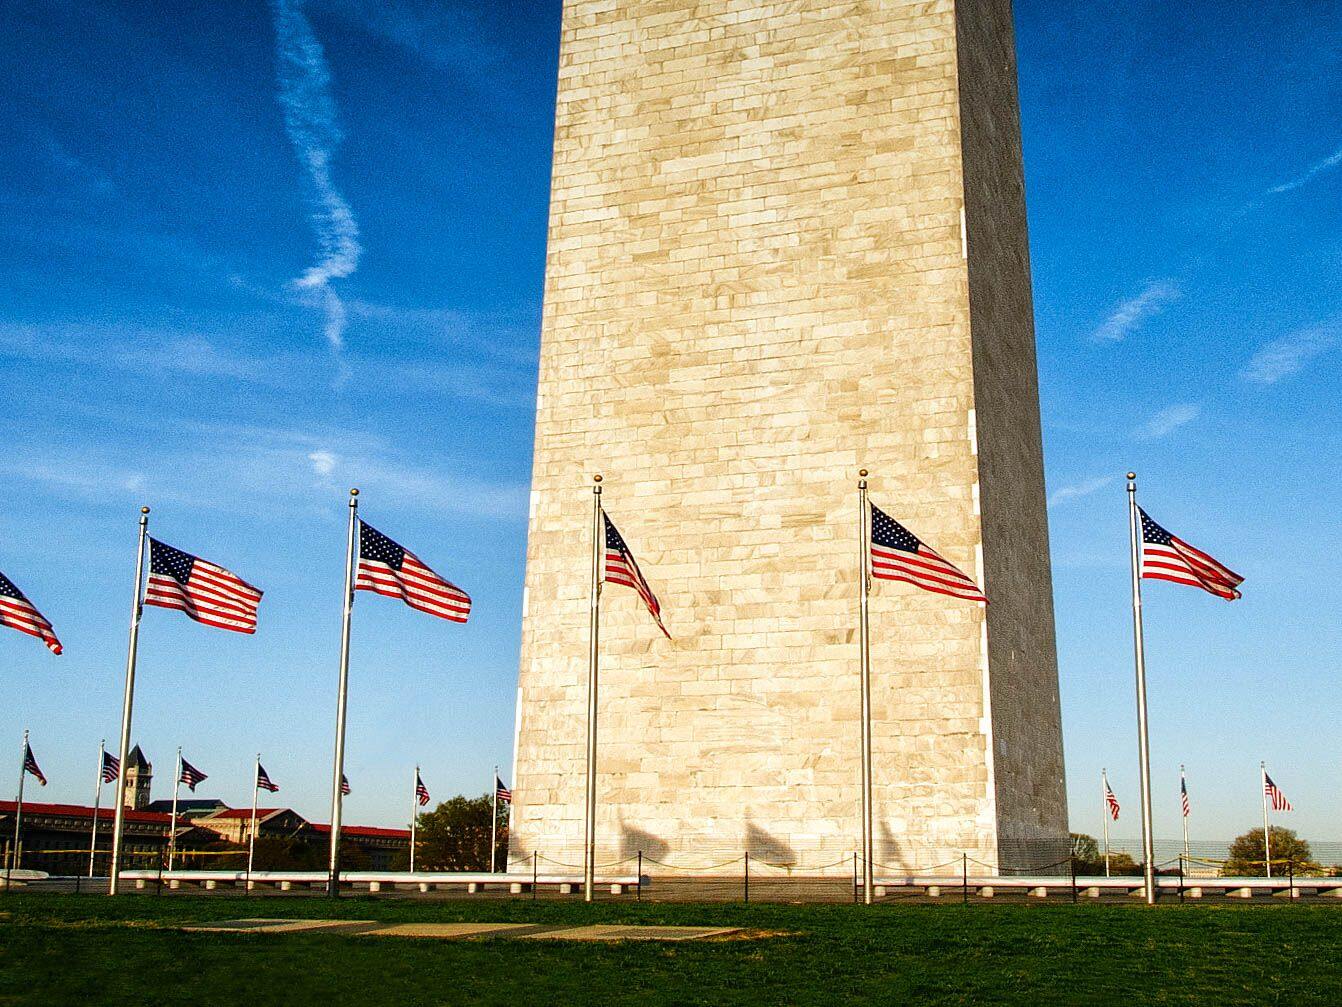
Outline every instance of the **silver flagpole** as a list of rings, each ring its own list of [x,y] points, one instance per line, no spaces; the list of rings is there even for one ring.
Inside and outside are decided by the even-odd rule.
[[[1102,768],[1102,821],[1104,850],[1105,876],[1110,877],[1110,848],[1109,831],[1110,811],[1108,798],[1109,788],[1107,781],[1107,770]]]
[[[118,894],[124,814],[124,788],[132,722],[135,673],[138,650],[138,632],[142,611],[143,571],[149,507],[141,507],[134,590],[132,606],[123,702],[122,726],[119,747],[119,774],[114,789],[114,822],[109,879],[109,895]]]
[[[584,842],[584,900],[589,903],[593,901],[595,858],[596,766],[598,686],[599,604],[602,579],[602,559],[604,539],[601,475],[593,476],[593,510],[592,577],[590,610],[589,665],[587,708],[586,786]]]
[[[412,784],[412,808],[410,838],[409,871],[414,874],[415,866],[415,850],[418,810],[418,791],[420,767],[416,765],[414,771],[414,778]]]
[[[6,891],[11,890],[11,878],[12,870],[19,868],[22,812],[29,739],[29,730],[24,730],[20,764],[20,769],[13,842],[6,868]]]
[[[254,857],[254,846],[257,827],[257,813],[260,765],[258,752],[256,759],[254,778],[253,799],[252,803],[249,836],[247,869],[245,890],[250,891]]]
[[[95,870],[95,862],[102,781],[103,764],[105,760],[105,739],[101,739],[95,788],[95,798],[93,818],[91,833],[91,844],[88,877],[93,878]]]
[[[1154,851],[1146,683],[1140,581],[1140,559],[1138,510],[1135,498],[1135,473],[1128,472],[1128,483],[1133,617],[1139,745],[1139,767],[1140,771],[1144,893],[1146,904],[1155,905]]]
[[[353,585],[357,535],[357,512],[359,489],[352,488],[349,495],[349,517],[347,537],[347,553],[343,589],[343,615],[338,693],[338,699],[331,807],[331,835],[329,856],[328,893],[332,896],[339,895],[339,852],[342,804],[341,782],[343,777],[351,620],[354,591]]]
[[[868,470],[861,469],[859,484],[860,514],[860,624],[861,750],[861,822],[863,861],[864,903],[870,905],[874,900],[872,777],[871,688],[869,629],[869,516],[867,482]]]
[[[1189,857],[1188,816],[1184,811],[1183,802],[1186,797],[1186,787],[1185,768],[1183,764],[1180,765],[1181,783],[1181,814],[1183,826],[1183,850],[1185,862]]]
[[[1260,762],[1260,772],[1261,776],[1260,789],[1262,795],[1265,862],[1266,878],[1272,878],[1271,865],[1269,811],[1266,789],[1267,774],[1265,768],[1265,762]]]
[[[492,814],[490,860],[490,873],[494,873],[496,869],[496,846],[497,824],[498,790],[498,768],[497,764],[494,768],[494,776],[491,782],[492,792]]]
[[[182,755],[180,745],[177,750],[176,769],[169,834],[168,855],[168,869],[170,872],[173,868],[175,849],[175,837],[177,822],[178,799],[182,772]]]

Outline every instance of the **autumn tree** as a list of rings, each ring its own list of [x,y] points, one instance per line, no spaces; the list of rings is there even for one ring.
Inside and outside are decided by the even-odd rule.
[[[1270,826],[1270,848],[1274,875],[1319,873],[1323,869],[1314,861],[1309,843],[1299,838],[1294,830],[1278,826]],[[1231,845],[1227,860],[1222,869],[1222,875],[1229,877],[1251,877],[1266,876],[1264,832],[1258,827],[1238,837]]]
[[[419,815],[417,826],[416,870],[429,871],[487,871],[490,863],[491,816],[493,808],[492,794],[470,798],[459,795],[440,803],[432,810]],[[509,805],[500,802],[497,835],[496,862],[499,867],[506,867]]]

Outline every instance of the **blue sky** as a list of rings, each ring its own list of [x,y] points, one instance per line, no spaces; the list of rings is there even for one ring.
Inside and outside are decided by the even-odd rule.
[[[0,634],[5,691],[0,740],[30,727],[55,800],[88,800],[98,739],[117,735],[137,506],[149,502],[156,536],[228,566],[267,590],[256,638],[213,632],[160,609],[144,616],[135,733],[167,783],[176,744],[212,778],[201,790],[244,805],[258,749],[285,802],[319,820],[327,815],[346,486],[362,486],[365,517],[471,590],[477,607],[465,629],[363,593],[356,603],[349,740],[350,820],[389,824],[406,820],[415,761],[435,796],[486,789],[493,763],[510,759],[560,6],[390,0],[124,4],[36,3],[0,14],[0,359],[5,383],[1,566],[56,623],[67,650],[59,659],[19,633]],[[1281,820],[1318,839],[1339,836],[1342,780],[1337,687],[1342,635],[1329,585],[1341,579],[1336,402],[1342,339],[1342,42],[1321,32],[1330,3],[1064,5],[1018,0],[1017,28],[1072,826],[1097,833],[1101,765],[1127,809],[1114,834],[1135,835],[1137,786],[1122,472],[1136,467],[1151,514],[1246,575],[1245,599],[1232,605],[1173,585],[1148,584],[1146,608],[1158,828],[1177,835],[1177,763],[1188,763],[1195,838],[1231,836],[1257,822],[1260,757],[1299,810]]]

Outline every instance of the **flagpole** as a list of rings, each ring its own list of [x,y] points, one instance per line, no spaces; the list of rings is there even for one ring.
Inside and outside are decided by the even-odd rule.
[[[119,772],[114,791],[115,797],[114,824],[109,875],[109,895],[118,894],[124,813],[125,768],[127,763],[132,723],[135,671],[138,652],[138,631],[143,608],[142,601],[144,556],[150,507],[141,507],[134,590],[129,635],[128,652],[123,701],[123,711],[119,753]]]
[[[1138,723],[1143,853],[1143,875],[1145,902],[1149,905],[1155,905],[1154,848],[1152,813],[1147,703],[1141,594],[1140,585],[1141,572],[1135,473],[1128,472],[1128,483],[1133,621]]]
[[[598,676],[599,611],[604,533],[602,525],[601,474],[593,476],[592,577],[590,607],[589,664],[587,708],[586,786],[584,836],[584,901],[593,902],[595,846],[596,768]]]
[[[344,595],[335,747],[334,754],[331,812],[331,834],[329,858],[328,893],[333,897],[339,895],[339,851],[342,804],[341,781],[343,776],[351,620],[353,597],[353,575],[356,551],[358,488],[350,489],[346,564],[343,587]]]
[[[1265,860],[1266,877],[1271,879],[1270,825],[1269,827],[1269,809],[1266,790],[1267,775],[1265,768],[1265,762],[1260,762],[1261,785],[1260,790],[1262,795]]]
[[[20,769],[13,842],[6,868],[6,891],[10,890],[12,870],[17,869],[19,865],[19,857],[24,789],[26,774],[27,759],[29,751],[29,730],[24,729],[20,765]]]
[[[859,643],[860,647],[861,731],[861,829],[863,864],[864,904],[873,904],[874,871],[873,866],[873,817],[870,644],[869,637],[869,572],[870,536],[867,480],[868,470],[861,469],[859,483],[860,521],[860,555],[859,559],[860,603]]]
[[[492,801],[491,841],[490,856],[490,873],[495,873],[496,853],[497,818],[498,796],[498,768],[497,764],[494,768],[494,777],[491,782],[493,794]]]
[[[412,805],[410,846],[409,855],[409,872],[414,874],[415,866],[415,850],[418,810],[418,791],[420,767],[416,765],[414,771],[414,778],[412,784]]]
[[[168,825],[168,870],[172,870],[172,858],[177,849],[177,792],[182,789],[182,747],[177,745],[177,775],[172,782],[172,820]]]
[[[1104,850],[1105,876],[1110,878],[1110,853],[1109,824],[1111,813],[1108,800],[1109,788],[1106,769],[1102,769],[1102,819]]]
[[[260,770],[259,752],[256,758],[256,765],[254,775],[254,783],[249,836],[247,869],[245,890],[250,891],[254,857],[254,846],[257,827],[257,812]]]
[[[91,845],[88,876],[91,880],[94,876],[97,838],[102,783],[103,767],[105,759],[105,739],[101,739],[100,744],[100,752],[98,760],[98,769],[96,777],[94,810],[91,833]]]
[[[1188,815],[1184,810],[1183,802],[1186,800],[1186,789],[1185,768],[1182,763],[1180,766],[1181,782],[1181,813],[1183,825],[1183,850],[1185,862],[1189,859]]]

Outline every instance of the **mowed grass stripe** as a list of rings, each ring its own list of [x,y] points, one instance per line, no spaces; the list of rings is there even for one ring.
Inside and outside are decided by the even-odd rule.
[[[246,1002],[397,1004],[677,1004],[1099,1003],[1334,1004],[1342,1001],[1342,966],[1334,952],[1342,925],[1342,906],[1221,906],[969,905],[832,906],[596,904],[517,901],[395,901],[355,897],[342,900],[11,895],[0,898],[0,1004],[236,1004]],[[756,941],[582,943],[510,940],[378,941],[320,934],[191,934],[173,929],[184,923],[257,916],[377,920],[381,922],[514,922],[547,925],[615,924],[737,926],[783,935]]]

